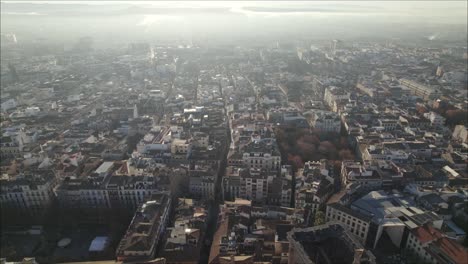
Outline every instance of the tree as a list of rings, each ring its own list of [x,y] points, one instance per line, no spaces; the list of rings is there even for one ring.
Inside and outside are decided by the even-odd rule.
[[[294,155],[288,154],[288,161],[295,169],[302,168],[304,165],[302,159],[299,155]]]
[[[314,222],[313,226],[315,226],[322,225],[326,223],[325,219],[325,215],[324,212],[319,210],[320,211],[317,211],[314,217]]]
[[[466,110],[462,110],[456,109],[458,110],[450,110],[446,111],[445,115],[446,117],[446,124],[449,125],[457,125],[466,123],[466,117],[468,113]]]
[[[340,150],[338,155],[339,155],[340,160],[354,160],[354,156],[352,152],[348,149],[343,149],[341,150]]]
[[[303,142],[298,142],[297,146],[298,150],[298,154],[302,157],[303,160],[311,160],[312,156],[316,151],[316,149],[315,145],[309,143]]]
[[[312,134],[307,134],[305,135],[301,138],[304,142],[305,142],[316,145],[319,145],[320,143],[320,139],[316,136],[318,135]]]
[[[324,155],[329,159],[334,159],[337,157],[337,153],[336,148],[333,143],[332,143],[329,141],[323,141],[325,142],[321,142],[319,146],[318,151]]]

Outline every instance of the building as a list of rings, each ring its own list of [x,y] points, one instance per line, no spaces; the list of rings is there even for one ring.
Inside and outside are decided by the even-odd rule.
[[[366,243],[368,246],[375,248],[385,232],[387,234],[394,246],[401,247],[404,243],[407,231],[424,224],[429,223],[438,228],[442,228],[443,219],[433,212],[426,212],[417,207],[412,199],[398,192],[386,193],[382,191],[373,191],[352,203],[350,207],[352,210],[358,212],[371,218],[371,222],[370,231]]]
[[[288,241],[286,238],[286,233],[296,226],[305,226],[309,222],[307,210],[298,209],[275,206],[251,206],[252,202],[248,200],[238,199],[232,202],[228,201],[221,205],[218,220],[217,230],[214,235],[208,263],[266,263],[287,263],[288,249]]]
[[[468,141],[468,132],[467,128],[463,125],[457,125],[454,129],[452,136],[453,139],[458,142],[463,143],[467,143]]]
[[[359,147],[359,155],[363,161],[389,161],[393,162],[397,164],[402,164],[410,162],[410,153],[403,144],[401,144],[402,148],[392,148],[386,147],[386,144],[372,144],[368,145],[362,144]]]
[[[371,236],[375,235],[373,231],[374,227],[371,222],[371,218],[357,211],[352,210],[347,207],[342,205],[338,203],[335,203],[327,205],[326,214],[325,218],[327,222],[339,222],[352,234],[362,243],[366,246],[368,239],[373,240]]]
[[[320,132],[330,132],[339,133],[341,129],[341,120],[338,114],[334,112],[326,111],[314,111],[313,115],[310,122],[311,126],[316,130]]]
[[[143,202],[147,200],[151,195],[167,191],[163,188],[157,186],[156,177],[152,176],[138,176],[116,175],[110,175],[102,178],[97,177],[72,179],[67,179],[60,183],[55,192],[57,196],[60,206],[65,209],[125,209],[134,210]]]
[[[441,95],[441,92],[435,88],[420,84],[418,82],[407,79],[401,79],[400,82],[401,85],[409,89],[411,92],[413,94],[423,98],[425,100],[435,99],[437,97]]]
[[[250,200],[261,203],[266,203],[268,198],[270,184],[273,180],[275,178],[275,174],[272,174],[267,171],[268,170],[256,168],[248,168],[230,167],[228,169],[228,173],[226,177],[224,177],[223,186],[226,198],[238,198]]]
[[[360,185],[361,188],[367,190],[376,190],[381,188],[382,184],[382,178],[378,171],[370,167],[369,164],[364,164],[360,162],[356,161],[343,161],[341,169],[341,179],[343,186],[348,186],[350,189],[351,184],[355,184]]]
[[[303,264],[334,263],[352,264],[365,263],[371,264],[376,262],[375,256],[370,251],[366,250],[362,243],[358,242],[340,223],[332,222],[320,226],[305,228],[295,228],[288,232],[287,236],[289,243],[289,258],[288,263],[291,264],[299,263]]]
[[[59,205],[62,210],[76,212],[76,209],[103,212],[107,209],[134,212],[140,204],[148,200],[153,195],[169,192],[170,180],[176,180],[187,175],[184,169],[153,168],[152,160],[142,159],[131,159],[123,162],[90,162],[84,163],[84,171],[81,175],[67,176],[57,186],[54,191],[57,197]]]
[[[232,217],[226,217],[220,222],[216,231],[213,237],[213,242],[210,249],[210,253],[208,262],[209,264],[234,263],[246,263],[253,264],[253,254],[249,254],[241,255],[238,253],[239,247],[242,243],[236,240],[236,235],[240,241],[243,232],[235,227]]]
[[[340,101],[345,101],[350,99],[350,93],[349,93],[342,89],[336,87],[330,86],[325,89],[324,97],[324,101],[330,109],[334,112],[338,112],[339,108]]]
[[[0,142],[0,155],[1,159],[11,159],[18,158],[22,156],[22,153],[20,145],[12,137],[8,136],[2,136]]]
[[[166,259],[167,264],[195,264],[199,262],[201,247],[204,241],[204,233],[206,226],[206,221],[207,213],[205,209],[194,200],[191,199],[179,198],[177,204],[174,209],[175,213],[174,222],[172,226],[166,229],[165,244],[160,256]]]
[[[191,195],[198,198],[209,199],[213,199],[215,196],[215,183],[218,171],[216,166],[214,166],[207,164],[201,165],[196,165],[191,169],[189,171],[189,191]]]
[[[446,119],[440,115],[432,111],[428,113],[424,113],[424,117],[430,120],[432,126],[435,127],[440,127],[444,126],[445,122]]]
[[[286,207],[291,207],[292,191],[292,176],[293,172],[290,165],[282,165],[279,176],[275,175],[271,175],[268,182],[268,204],[276,205],[280,205]]]
[[[1,104],[1,111],[4,112],[5,112],[12,109],[16,108],[17,104],[17,102],[12,98],[5,99],[5,101],[2,97]]]
[[[25,214],[34,217],[39,217],[43,216],[55,198],[53,190],[57,183],[57,180],[53,171],[49,170],[39,170],[37,171],[26,172],[15,176],[3,175],[0,179],[1,192],[0,197],[1,206],[3,214],[8,214],[5,212]]]
[[[385,131],[391,131],[396,130],[399,124],[399,120],[398,119],[384,118],[379,118],[378,121],[379,126],[384,128]]]
[[[171,200],[169,196],[165,194],[161,194],[159,195],[153,195],[150,200],[142,204],[137,210],[125,234],[119,244],[116,253],[116,257],[118,261],[149,260],[155,257],[154,256],[168,222]]]
[[[329,164],[328,165],[325,159],[320,161],[310,161],[305,163],[302,176],[296,176],[295,208],[306,208],[310,210],[313,215],[314,213],[320,209],[324,209],[325,204],[334,192],[335,189],[334,180],[330,175]]]
[[[254,141],[244,147],[242,157],[243,164],[251,168],[258,169],[275,170],[279,170],[281,165],[281,156],[277,145],[275,140],[265,139],[266,140]]]
[[[172,153],[177,154],[181,154],[185,155],[188,151],[188,146],[184,140],[176,140],[180,139],[180,135],[183,131],[183,128],[178,126],[154,126],[140,141],[136,147],[139,154],[146,157],[149,157],[161,162],[166,162],[172,158]],[[171,146],[174,141],[176,141],[174,147]]]
[[[440,231],[429,225],[424,225],[411,230],[408,236],[406,244],[406,249],[411,253],[415,254],[419,259],[419,261],[424,261],[425,263],[444,264],[463,264],[467,262],[468,258],[468,253],[466,249],[455,241],[443,235]]]

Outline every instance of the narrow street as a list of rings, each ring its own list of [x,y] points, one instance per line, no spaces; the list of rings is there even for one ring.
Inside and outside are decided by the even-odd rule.
[[[210,201],[208,208],[208,213],[206,226],[205,241],[202,246],[200,256],[199,264],[204,264],[208,263],[211,245],[213,241],[213,237],[216,231],[217,227],[217,222],[219,211],[219,205],[224,201],[222,186],[223,178],[226,172],[227,164],[227,156],[229,151],[229,147],[231,143],[231,133],[228,120],[229,118],[227,111],[226,101],[224,99],[224,109],[226,116],[226,141],[224,145],[221,153],[222,157],[220,161],[214,189],[214,200]],[[223,95],[221,87],[220,88],[221,95]]]

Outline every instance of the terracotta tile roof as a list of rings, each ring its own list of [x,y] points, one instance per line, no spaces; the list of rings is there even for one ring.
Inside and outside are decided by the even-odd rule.
[[[416,236],[420,242],[424,244],[429,242],[430,244],[425,248],[428,253],[438,260],[438,263],[443,263],[468,264],[468,251],[465,249],[458,243],[446,237],[438,230],[431,226],[427,225],[411,230],[412,234]]]
[[[220,249],[221,238],[227,234],[228,232],[229,222],[229,218],[227,218],[222,222],[221,222],[218,228],[213,237],[213,240],[210,251],[209,259],[208,263],[215,263],[215,262],[218,258],[219,257]]]
[[[435,247],[430,246],[427,251],[437,259],[440,259],[440,263],[445,263],[468,264],[468,253],[461,245],[454,241],[448,238],[444,237],[434,242],[433,245]],[[448,262],[447,263],[446,258],[441,258],[441,254],[437,254],[437,251],[441,252],[452,261]]]
[[[424,227],[419,227],[412,230],[411,231],[414,236],[418,239],[420,243],[424,244],[428,242],[432,241],[442,236],[440,232],[434,228],[430,226],[422,226]]]

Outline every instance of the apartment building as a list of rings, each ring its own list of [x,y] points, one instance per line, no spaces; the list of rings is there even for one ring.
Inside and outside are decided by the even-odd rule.
[[[242,156],[242,160],[244,165],[250,168],[258,169],[275,170],[279,170],[281,165],[281,156],[277,145],[275,140],[265,139],[266,140],[255,141],[251,143],[244,147]]]
[[[3,159],[11,159],[18,158],[22,156],[21,148],[17,141],[16,143],[11,136],[2,136],[0,140],[0,158]]]
[[[369,236],[369,234],[376,235],[372,233],[373,227],[371,222],[371,218],[365,215],[337,203],[327,205],[326,214],[325,218],[327,222],[334,221],[339,222],[352,234],[362,243],[366,245],[367,244],[372,241],[372,236]]]
[[[433,99],[438,96],[442,94],[441,93],[440,91],[432,87],[430,87],[408,79],[401,79],[399,83],[410,90],[412,94],[422,97],[425,100]]]
[[[116,257],[118,261],[150,260],[155,257],[155,253],[168,223],[169,214],[171,205],[171,200],[169,196],[165,194],[161,194],[157,195],[153,195],[150,200],[139,206],[125,234],[121,240],[116,251]]]
[[[330,86],[325,89],[324,97],[324,101],[330,109],[334,112],[338,112],[339,104],[340,101],[345,101],[350,99],[350,93],[346,92],[344,90],[337,87]]]
[[[246,199],[262,203],[267,202],[269,182],[275,177],[265,170],[256,168],[238,168],[236,175],[231,175],[225,182],[225,189],[228,193],[228,195],[238,198]]]
[[[371,168],[368,164],[364,164],[358,161],[343,161],[341,171],[341,178],[343,186],[347,186],[354,183],[360,185],[364,189],[370,190],[379,189],[382,185],[382,178],[378,171]]]
[[[142,203],[154,194],[167,192],[167,188],[158,184],[158,175],[145,175],[136,176],[122,175],[93,176],[81,178],[68,178],[64,180],[55,188],[55,192],[61,207],[68,209],[123,209],[134,210]]]
[[[326,111],[314,111],[311,121],[311,126],[316,130],[320,132],[330,132],[339,133],[341,129],[341,120],[339,116],[339,115],[334,112]]]
[[[406,244],[406,249],[417,256],[420,261],[424,261],[425,263],[442,264],[465,264],[468,258],[468,251],[455,241],[447,237],[442,233],[440,231],[429,225],[424,225],[411,230],[409,233]]]
[[[196,165],[189,170],[189,193],[195,197],[206,199],[213,199],[215,195],[214,191],[215,189],[215,183],[218,171],[216,166],[214,166],[207,164],[202,165]]]
[[[45,211],[49,208],[54,198],[54,194],[53,190],[57,183],[57,182],[54,172],[50,170],[36,170],[17,175],[16,176],[6,175],[1,176],[0,181],[1,190],[0,197],[0,202],[2,209],[8,210],[12,210],[28,214],[32,216],[42,216]]]
[[[289,242],[288,263],[291,264],[300,263],[304,264],[323,263],[352,263],[356,264],[363,263],[376,264],[376,257],[370,251],[365,249],[364,245],[357,240],[351,233],[339,223],[334,222],[314,227],[304,228],[295,228],[286,234]],[[336,253],[339,247],[339,254]]]

